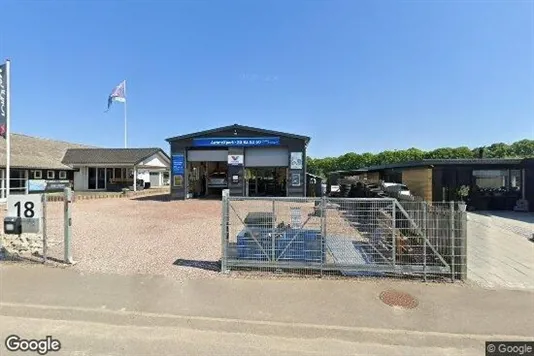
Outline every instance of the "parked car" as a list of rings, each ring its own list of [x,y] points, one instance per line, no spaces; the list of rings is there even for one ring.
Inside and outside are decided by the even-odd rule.
[[[403,184],[399,183],[391,183],[385,182],[381,185],[384,192],[392,194],[397,194],[402,195],[411,196],[411,193],[407,186]]]
[[[222,172],[218,172],[211,174],[208,179],[208,187],[213,188],[225,188],[228,186],[227,175],[226,173]]]

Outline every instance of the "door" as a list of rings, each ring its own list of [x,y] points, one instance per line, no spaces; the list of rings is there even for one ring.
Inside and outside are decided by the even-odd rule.
[[[104,168],[88,167],[88,189],[93,190],[102,190],[106,188],[106,183],[105,179],[106,175],[106,169]]]
[[[289,163],[289,154],[287,148],[282,148],[278,147],[274,148],[266,147],[260,148],[247,148],[245,151],[245,167],[288,167]]]
[[[96,180],[97,175],[96,168],[94,167],[88,167],[88,189],[92,190],[97,189],[97,178]]]
[[[106,180],[107,184],[112,184],[113,182],[114,177],[113,175],[114,169],[112,168],[107,168],[106,171]]]
[[[158,172],[150,172],[150,186],[153,187],[160,186],[160,173]]]
[[[98,176],[97,185],[97,189],[105,189],[106,187],[106,182],[105,180],[106,172],[105,168],[98,168]]]

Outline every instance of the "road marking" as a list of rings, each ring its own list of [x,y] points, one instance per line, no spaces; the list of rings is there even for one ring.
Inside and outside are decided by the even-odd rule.
[[[464,340],[467,338],[483,341],[501,339],[501,340],[510,339],[531,341],[531,337],[516,335],[484,334],[475,334],[455,333],[428,331],[421,331],[401,329],[392,329],[331,325],[325,325],[306,323],[298,323],[258,320],[251,320],[219,317],[191,316],[162,313],[141,312],[121,310],[100,309],[79,307],[58,306],[16,303],[0,302],[0,315],[3,307],[29,308],[47,310],[90,312],[95,313],[117,315],[126,315],[144,317],[150,317],[168,319],[191,320],[202,321],[228,323],[235,323],[262,326],[296,327],[323,330],[379,333],[393,335],[431,336],[455,338]],[[43,318],[30,317],[18,316],[28,319],[41,319]]]

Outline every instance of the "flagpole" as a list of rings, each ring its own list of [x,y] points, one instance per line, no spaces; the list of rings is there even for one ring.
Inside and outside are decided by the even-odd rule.
[[[5,65],[6,71],[6,118],[6,172],[5,176],[6,180],[5,187],[6,188],[5,195],[7,201],[10,193],[10,183],[11,149],[11,138],[10,133],[11,129],[10,120],[10,94],[11,96],[10,87],[11,76],[10,69],[10,61],[8,58]]]
[[[124,80],[124,122],[124,148],[127,148],[127,108],[126,89],[126,80]]]

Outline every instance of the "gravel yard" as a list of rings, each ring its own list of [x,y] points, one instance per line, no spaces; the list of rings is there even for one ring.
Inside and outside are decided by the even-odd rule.
[[[219,276],[221,247],[221,220],[222,206],[220,200],[203,200],[169,201],[165,195],[128,199],[103,199],[77,200],[72,206],[72,247],[73,257],[76,263],[72,268],[84,273],[137,274],[168,276],[178,280],[184,280],[194,278],[213,278]],[[63,261],[64,248],[63,241],[63,202],[47,202],[47,232],[48,250],[47,255],[51,261]],[[272,201],[257,201],[232,201],[230,212],[230,240],[234,242],[237,235],[243,228],[243,221],[249,211],[272,211],[273,207]],[[278,202],[274,205],[278,222],[290,223],[291,207],[300,207],[302,220],[307,228],[320,229],[320,216],[313,216],[314,204],[310,202]],[[347,233],[354,230],[336,211],[330,211],[327,218],[331,232]]]
[[[72,268],[85,272],[100,272],[107,273],[165,275],[178,279],[199,278],[218,275],[218,261],[220,257],[220,240],[221,202],[217,200],[166,201],[160,197],[147,197],[135,199],[109,199],[83,200],[75,202],[72,209],[73,229],[72,247],[74,260],[78,263]],[[54,258],[63,259],[62,226],[63,203],[48,203],[48,227],[50,244],[49,255]],[[194,267],[178,266],[179,262],[198,266]]]

